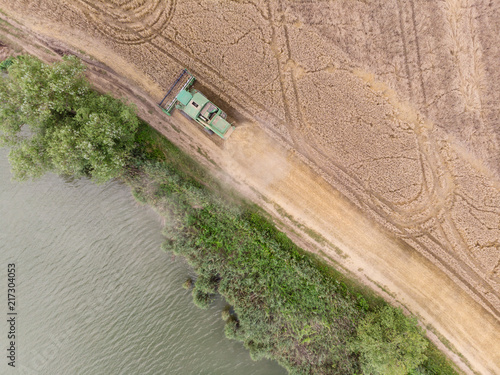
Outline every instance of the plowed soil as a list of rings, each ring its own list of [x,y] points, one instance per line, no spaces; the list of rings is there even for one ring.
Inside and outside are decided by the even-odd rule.
[[[58,59],[57,54],[74,53],[84,58],[91,68],[89,74],[97,86],[134,100],[145,119],[251,198],[273,213],[287,231],[309,249],[337,263],[396,303],[400,303],[419,316],[423,324],[440,333],[455,349],[447,352],[466,373],[500,374],[500,67],[500,3],[484,0],[403,1],[399,0],[357,1],[275,1],[77,0],[0,0],[1,18],[10,22],[0,24],[1,43],[33,53],[47,60]],[[226,111],[238,128],[226,142],[208,136],[178,113],[168,119],[154,105],[184,66],[198,78],[198,87]]]

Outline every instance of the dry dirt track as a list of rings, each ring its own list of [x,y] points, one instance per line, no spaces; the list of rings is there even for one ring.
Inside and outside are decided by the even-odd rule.
[[[320,251],[367,282],[382,287],[447,338],[468,361],[473,369],[482,373],[500,373],[500,93],[494,87],[500,83],[499,57],[500,5],[493,1],[467,0],[420,1],[389,0],[372,2],[354,1],[248,1],[68,0],[0,0],[0,9],[42,36],[55,38],[93,56],[128,78],[131,87],[139,87],[155,100],[161,98],[161,91],[183,66],[189,68],[239,126],[227,143],[215,142],[178,115],[172,119],[176,132],[157,111],[143,113],[152,123],[198,157],[203,154],[223,168],[219,172],[243,189],[297,232],[307,236],[304,226],[320,233],[325,240],[313,245],[314,239],[307,241],[312,250]],[[13,32],[4,25],[2,33]],[[106,77],[100,76],[104,88]]]

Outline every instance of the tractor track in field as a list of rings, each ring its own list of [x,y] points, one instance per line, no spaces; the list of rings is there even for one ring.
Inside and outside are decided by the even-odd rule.
[[[408,93],[410,101],[414,100],[413,99],[412,76],[410,70],[410,66],[408,58],[407,42],[406,37],[403,18],[403,12],[401,2],[400,0],[397,1],[398,10],[399,28],[400,28],[401,38],[403,49],[404,62],[407,79],[408,89]]]
[[[145,7],[135,16],[136,24],[143,26],[139,29],[135,30],[124,22],[125,27],[113,26],[107,24],[102,20],[117,19],[120,21],[122,17],[119,13],[113,15],[105,11],[110,7],[105,3],[97,3],[86,0],[78,0],[79,3],[88,8],[87,10],[82,10],[86,17],[92,21],[98,31],[105,36],[109,36],[109,31],[113,29],[114,41],[124,44],[142,44],[150,41],[161,34],[170,21],[175,10],[176,0],[169,1],[170,6],[166,9],[161,7],[164,2],[160,0],[155,0],[151,7]],[[154,13],[159,10],[158,15],[149,23],[145,25],[139,17]],[[125,38],[122,34],[125,33],[133,38]],[[159,28],[155,25],[160,22]],[[101,21],[100,22],[99,17],[103,17]],[[119,10],[122,8],[114,8]]]
[[[472,0],[440,3],[389,0],[372,5],[362,2],[253,1],[224,3],[223,15],[220,4],[212,2],[140,0],[104,3],[91,0],[65,3],[63,14],[52,0],[41,0],[45,11],[26,0],[0,1],[0,8],[16,15],[37,32],[68,43],[101,59],[106,66],[86,57],[96,84],[103,90],[108,89],[136,99],[142,117],[189,152],[229,182],[292,227],[288,234],[301,233],[304,237],[295,239],[335,261],[390,299],[395,298],[444,335],[469,362],[469,366],[448,352],[466,373],[472,368],[485,374],[500,372],[500,179],[490,165],[497,140],[492,132],[487,143],[480,143],[495,126],[483,112],[495,110],[493,105],[486,106],[483,62],[490,52],[481,48],[481,28],[474,20],[480,10],[472,10]],[[237,129],[227,142],[215,141],[177,113],[168,120],[154,104],[168,80],[186,66],[229,115],[239,120]],[[325,240],[319,244],[303,230],[304,226],[318,232]],[[67,49],[54,45],[52,49],[61,55]],[[451,126],[458,121],[466,136]],[[454,107],[465,102],[466,112]],[[44,26],[32,14],[53,26]],[[233,26],[233,33],[219,33]],[[474,151],[466,148],[469,141]]]
[[[267,5],[267,12],[269,16],[267,20],[272,31],[271,38],[271,48],[275,56],[280,86],[280,93],[281,99],[283,103],[284,113],[284,118],[286,122],[291,124],[294,128],[295,124],[292,118],[289,105],[285,95],[285,80],[282,65],[281,59],[280,52],[273,48],[273,45],[276,45],[276,33],[277,33],[273,18],[273,12],[271,8],[271,4],[270,1]],[[295,138],[293,128],[290,133],[294,146],[298,145],[297,141]]]
[[[422,67],[422,63],[420,45],[418,34],[417,23],[416,21],[414,0],[410,0],[411,14],[413,29],[415,37],[415,46],[416,50],[417,64],[419,72],[419,77],[420,85],[422,92],[422,102],[425,109],[427,99],[424,81]]]
[[[278,51],[276,48],[277,44],[277,34],[280,29],[276,24],[270,2],[267,5],[267,9],[269,16],[269,25],[272,30],[271,47],[275,55],[280,83],[281,99],[283,103],[285,118],[285,123],[288,127],[293,146],[299,151],[307,155],[307,153],[301,145],[297,137],[299,136],[298,131],[300,124],[297,123],[299,119],[303,120],[303,116],[300,108],[300,104],[292,71],[286,74],[283,60],[290,61],[291,59],[290,45],[286,25],[281,26],[285,42],[283,47],[284,51]],[[287,86],[291,86],[294,93],[293,99],[291,104],[286,94]],[[294,113],[292,115],[292,108],[294,109]],[[282,6],[280,1],[280,10]],[[285,58],[281,57],[284,55],[286,56]]]

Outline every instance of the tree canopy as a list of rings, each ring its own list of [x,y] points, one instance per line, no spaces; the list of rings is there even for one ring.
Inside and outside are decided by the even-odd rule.
[[[357,327],[357,337],[352,346],[353,350],[359,354],[362,369],[364,374],[404,375],[417,368],[427,358],[424,354],[428,344],[423,335],[423,331],[418,325],[415,317],[409,318],[404,315],[401,309],[396,309],[386,305],[386,306],[374,312],[367,314]]]
[[[49,65],[31,56],[19,56],[8,68],[8,75],[0,80],[0,143],[11,147],[9,157],[14,177],[19,180],[35,179],[50,171],[60,174],[81,177],[86,176],[91,177],[97,182],[103,182],[120,175],[134,146],[135,134],[139,121],[132,107],[106,94],[100,94],[92,90],[84,75],[85,67],[75,56],[67,56],[60,62]]]

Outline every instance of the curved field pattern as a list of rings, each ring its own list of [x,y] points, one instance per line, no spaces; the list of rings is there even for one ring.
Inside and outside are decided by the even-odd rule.
[[[166,88],[181,68],[187,67],[216,101],[234,118],[246,118],[257,124],[279,144],[296,155],[384,232],[422,255],[486,310],[497,329],[491,336],[499,339],[500,305],[500,81],[500,3],[484,0],[405,1],[401,0],[357,1],[350,0],[328,1],[296,0],[292,1],[142,0],[60,0],[0,0],[3,8],[24,14],[36,15],[62,27],[73,28],[88,39],[94,38],[144,73],[161,87]],[[262,178],[265,187],[278,185],[292,169],[275,165],[287,162],[286,153],[270,150],[268,155],[261,142],[257,152],[245,152],[245,159],[262,157],[270,168],[282,171],[277,179]],[[485,373],[500,371],[498,352],[482,368]],[[214,151],[237,158],[237,147],[228,140],[226,149]],[[244,134],[257,134],[247,128],[235,133],[233,142],[238,142]],[[247,169],[253,174],[262,169],[257,161]],[[280,155],[279,161],[270,161],[273,155]],[[243,142],[240,146],[251,147],[251,143]]]
[[[149,41],[158,35],[164,30],[171,19],[175,8],[175,0],[168,1],[160,0],[151,1],[147,0],[113,0],[104,2],[83,0],[77,0],[84,14],[94,27],[98,31],[107,38],[112,38],[113,41],[123,44],[142,44]]]

